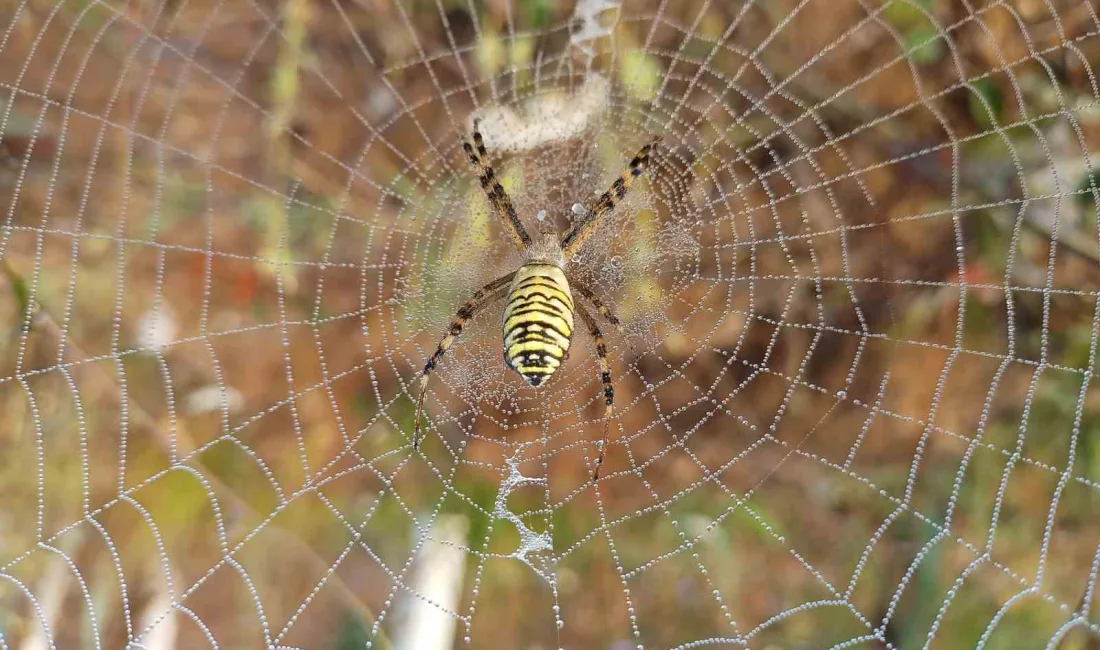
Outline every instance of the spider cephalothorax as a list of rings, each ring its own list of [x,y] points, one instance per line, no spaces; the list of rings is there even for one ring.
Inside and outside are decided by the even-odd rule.
[[[477,172],[479,182],[495,212],[500,216],[515,244],[525,255],[525,262],[520,268],[489,283],[480,289],[456,312],[448,331],[424,366],[420,379],[415,418],[414,447],[419,444],[421,418],[425,393],[430,374],[468,321],[478,310],[503,296],[507,297],[503,317],[503,348],[505,363],[521,375],[532,387],[545,384],[566,359],[574,327],[574,314],[579,315],[595,342],[606,406],[603,436],[592,479],[597,479],[603,460],[614,395],[606,349],[599,326],[586,308],[573,300],[573,290],[588,300],[601,316],[615,327],[620,322],[592,291],[566,274],[564,260],[571,258],[624,196],[633,181],[648,168],[651,154],[660,140],[656,137],[642,147],[612,186],[581,212],[579,220],[560,238],[545,235],[533,240],[520,221],[511,200],[486,161],[487,152],[476,119],[473,124],[473,144],[463,139],[462,148]]]

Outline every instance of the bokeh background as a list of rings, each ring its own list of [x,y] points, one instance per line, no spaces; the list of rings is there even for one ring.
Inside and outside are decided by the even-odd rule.
[[[1097,349],[1100,104],[1100,18],[1093,2],[1050,0],[764,0],[727,2],[491,0],[131,0],[8,0],[0,9],[0,648],[828,648],[1100,648],[1096,591],[1100,557],[1100,400],[1091,382]],[[650,133],[664,137],[653,169],[570,268],[623,316],[623,331],[608,329],[618,400],[603,478],[589,482],[603,420],[593,346],[579,334],[570,363],[542,390],[529,389],[500,362],[499,305],[476,317],[432,381],[425,446],[412,450],[413,381],[456,308],[475,288],[520,264],[457,147],[474,114],[528,228],[561,232],[580,204],[607,186]]]

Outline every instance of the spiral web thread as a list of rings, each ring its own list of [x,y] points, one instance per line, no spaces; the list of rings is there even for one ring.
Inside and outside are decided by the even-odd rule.
[[[1100,562],[1100,404],[1091,383],[1097,344],[1098,190],[1100,19],[1090,3],[1019,0],[996,2],[769,0],[738,2],[360,2],[177,0],[162,2],[9,2],[0,18],[0,318],[9,334],[0,340],[0,648],[693,647],[1096,647],[1100,634],[1095,594]],[[481,117],[489,152],[530,231],[561,232],[651,134],[664,137],[652,169],[567,268],[622,316],[622,332],[606,325],[617,398],[602,479],[589,483],[604,415],[594,347],[581,329],[571,359],[544,388],[530,389],[501,362],[498,302],[474,317],[431,381],[422,449],[411,449],[414,380],[455,310],[477,287],[521,264],[457,147],[473,116]]]

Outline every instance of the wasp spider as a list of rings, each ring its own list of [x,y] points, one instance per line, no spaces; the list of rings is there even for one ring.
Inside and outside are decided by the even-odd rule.
[[[507,295],[503,316],[503,349],[505,362],[535,388],[546,382],[567,358],[574,327],[574,314],[579,315],[595,342],[605,402],[604,426],[593,478],[597,479],[603,462],[614,395],[605,342],[596,321],[584,306],[574,301],[571,289],[583,296],[607,322],[617,327],[620,322],[592,291],[565,274],[565,262],[578,250],[625,195],[632,182],[649,168],[651,154],[661,139],[656,137],[642,147],[613,185],[581,213],[580,218],[560,240],[554,234],[533,240],[522,224],[508,195],[497,179],[494,169],[486,161],[487,153],[477,119],[473,124],[473,144],[462,137],[462,146],[493,209],[503,222],[516,247],[525,254],[525,263],[517,270],[492,281],[477,291],[455,314],[447,332],[425,364],[420,379],[415,418],[414,447],[418,447],[424,399],[430,375],[470,318],[481,309]]]

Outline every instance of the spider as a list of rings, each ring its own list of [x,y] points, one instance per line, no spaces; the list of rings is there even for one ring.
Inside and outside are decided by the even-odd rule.
[[[607,322],[618,328],[620,322],[591,289],[565,274],[565,261],[573,256],[621,200],[634,180],[645,172],[660,138],[655,136],[637,152],[621,175],[591,206],[585,207],[578,220],[560,239],[552,234],[533,239],[524,228],[508,195],[497,179],[495,171],[486,161],[487,153],[477,119],[473,121],[473,144],[460,135],[462,146],[494,211],[501,219],[514,244],[526,257],[519,269],[496,279],[477,290],[467,302],[459,308],[435,351],[426,362],[420,377],[415,416],[414,449],[418,449],[424,398],[430,375],[470,318],[480,310],[503,296],[507,296],[503,314],[503,350],[505,363],[534,387],[544,384],[567,358],[574,325],[574,314],[578,314],[594,340],[605,402],[604,427],[592,479],[597,480],[603,462],[614,398],[607,349],[597,322],[583,305],[574,302],[571,289],[583,296]]]

